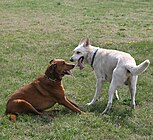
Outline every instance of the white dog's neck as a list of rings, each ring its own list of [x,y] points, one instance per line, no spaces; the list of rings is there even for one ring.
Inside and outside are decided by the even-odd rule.
[[[100,48],[96,47],[90,45],[88,49],[87,60],[86,58],[87,63],[91,65],[92,60],[93,56],[97,49],[98,49]]]

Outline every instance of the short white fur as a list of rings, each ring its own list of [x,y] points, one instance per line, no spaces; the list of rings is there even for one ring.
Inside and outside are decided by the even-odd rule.
[[[138,65],[137,66],[135,60],[129,53],[121,52],[123,51],[112,50],[108,49],[98,48],[98,52],[96,54],[94,59],[93,66],[97,81],[96,86],[96,90],[93,99],[86,105],[90,105],[94,104],[99,97],[102,90],[102,87],[105,80],[109,81],[110,82],[110,86],[108,92],[108,102],[106,107],[102,114],[103,114],[111,108],[114,94],[118,100],[119,98],[117,91],[117,88],[124,84],[128,85],[131,95],[131,97],[132,107],[135,108],[136,102],[135,104],[136,87],[138,76],[140,74],[145,71],[148,67],[150,63],[150,61],[149,60],[145,60],[145,61]],[[80,57],[84,56],[84,61],[88,63],[89,64],[91,64],[92,58],[94,53],[97,49],[97,47],[92,46],[90,43],[89,39],[84,39],[82,40],[81,40],[78,46],[74,49],[74,53],[70,60],[73,61],[78,61]]]

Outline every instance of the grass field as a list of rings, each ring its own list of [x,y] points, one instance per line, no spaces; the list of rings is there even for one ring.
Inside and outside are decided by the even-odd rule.
[[[153,0],[62,0],[0,0],[0,89],[0,140],[77,140],[149,140],[153,139],[153,50]],[[100,115],[107,103],[107,94],[109,83],[105,83],[101,97],[102,101],[97,101],[95,105],[88,107],[84,104],[89,103],[92,98],[95,90],[96,83],[94,74],[90,66],[86,65],[84,70],[74,69],[73,76],[65,76],[63,79],[66,95],[72,100],[80,106],[82,110],[89,113],[85,115],[80,115],[74,113],[62,106],[56,105],[50,110],[50,113],[42,116],[28,115],[19,115],[16,123],[10,122],[7,116],[4,115],[6,103],[10,94],[20,87],[30,82],[45,71],[51,58],[62,58],[68,61],[73,52],[73,49],[79,44],[80,38],[89,37],[93,45],[105,48],[109,48],[129,52],[136,60],[138,64],[148,58],[152,63],[146,72],[140,75],[138,80],[136,101],[137,105],[135,110],[131,110],[130,105],[130,95],[127,87],[123,86],[119,90],[120,101],[114,101],[111,112],[104,115]],[[58,111],[51,111],[53,110],[60,110]]]

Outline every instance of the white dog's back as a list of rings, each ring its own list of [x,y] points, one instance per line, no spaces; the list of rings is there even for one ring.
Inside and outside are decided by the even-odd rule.
[[[121,51],[105,49],[100,49],[100,47],[97,53],[97,56],[95,58],[95,63],[93,64],[96,68],[96,65],[101,69],[107,69],[108,72],[108,68],[109,69],[113,70],[117,65],[125,66],[125,67],[132,75],[136,75],[135,76],[140,74],[146,70],[150,63],[150,61],[149,60],[145,60],[145,61],[138,65],[136,65],[135,59],[129,54]],[[100,67],[101,65],[101,68]]]

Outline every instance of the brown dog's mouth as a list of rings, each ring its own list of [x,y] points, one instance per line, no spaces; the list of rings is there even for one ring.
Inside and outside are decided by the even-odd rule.
[[[65,70],[63,71],[64,75],[66,74],[67,75],[71,75],[72,74],[70,70]]]
[[[81,70],[85,67],[83,66],[84,56],[80,57],[78,60],[78,64],[77,65],[80,69]]]

